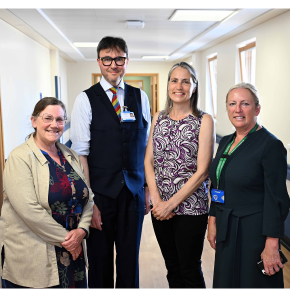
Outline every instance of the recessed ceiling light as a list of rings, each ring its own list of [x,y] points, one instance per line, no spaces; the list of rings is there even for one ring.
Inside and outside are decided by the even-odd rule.
[[[231,10],[176,10],[170,18],[170,21],[220,21],[227,17],[232,13],[235,11]]]
[[[142,59],[167,59],[170,57],[168,56],[142,56]]]
[[[98,43],[90,42],[77,42],[73,43],[73,45],[79,48],[80,47],[89,47],[94,48],[98,46]]]
[[[125,27],[129,29],[140,29],[144,28],[145,24],[143,21],[135,20],[129,20],[125,22]]]

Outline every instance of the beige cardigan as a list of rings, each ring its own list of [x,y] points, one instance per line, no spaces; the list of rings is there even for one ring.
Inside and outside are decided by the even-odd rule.
[[[54,286],[59,284],[59,277],[56,259],[55,246],[61,247],[61,242],[65,241],[65,236],[69,232],[54,220],[51,215],[51,210],[48,203],[49,181],[50,176],[49,171],[48,162],[37,146],[32,135],[24,144],[23,144],[13,150],[10,154],[5,165],[4,176],[4,188],[5,198],[3,204],[0,220],[0,253],[3,246],[5,250],[5,257],[3,271],[0,263],[0,275],[5,279],[22,286],[40,288]],[[72,150],[65,146],[57,142],[56,144],[77,174],[87,183],[78,155]],[[83,210],[80,222],[78,226],[84,228],[89,232],[89,228],[92,216],[93,206],[93,193],[89,188],[89,200]],[[85,251],[85,239],[82,245]]]

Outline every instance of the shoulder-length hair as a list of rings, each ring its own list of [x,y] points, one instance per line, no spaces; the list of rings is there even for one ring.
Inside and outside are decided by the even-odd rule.
[[[190,99],[191,101],[191,107],[193,115],[199,118],[202,114],[202,112],[197,108],[199,95],[198,88],[198,77],[196,71],[192,66],[187,63],[182,61],[183,62],[176,63],[170,70],[168,76],[167,86],[169,86],[170,78],[172,73],[176,68],[180,67],[186,69],[190,74],[192,78],[193,84],[194,82],[194,87],[196,87],[195,91],[192,95]],[[173,102],[169,96],[169,93],[167,88],[167,100],[165,106],[164,112],[164,116],[167,116],[170,112],[173,105]]]

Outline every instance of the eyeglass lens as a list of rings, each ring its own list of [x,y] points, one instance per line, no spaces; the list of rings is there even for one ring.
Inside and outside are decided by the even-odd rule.
[[[55,118],[50,114],[44,114],[42,117],[42,118],[45,123],[49,123],[53,122],[53,121]],[[61,116],[60,116],[56,118],[56,121],[59,125],[60,123],[60,125],[65,123],[65,118]]]
[[[109,57],[103,57],[105,58],[101,58],[102,62],[104,66],[109,66],[111,65],[113,60],[114,60],[116,65],[119,66],[123,66],[125,63],[126,57],[117,57],[113,58]]]

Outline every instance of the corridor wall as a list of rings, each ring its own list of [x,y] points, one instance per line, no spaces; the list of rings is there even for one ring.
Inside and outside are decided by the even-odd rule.
[[[232,133],[234,130],[227,116],[225,103],[225,99],[228,89],[237,83],[235,81],[237,44],[252,38],[256,38],[256,86],[260,96],[261,108],[261,124],[283,142],[284,146],[288,148],[290,141],[290,12],[286,12],[276,17],[258,25],[209,48],[194,55],[200,63],[195,66],[198,72],[200,79],[200,89],[201,107],[205,109],[205,97],[207,80],[206,71],[206,64],[207,56],[213,53],[217,53],[218,62],[217,73],[217,112],[216,133],[222,136]],[[288,149],[288,164],[290,164],[290,150]]]
[[[1,80],[2,110],[4,137],[5,158],[7,158],[10,152],[16,147],[24,142],[27,135],[33,131],[31,125],[30,116],[36,103],[40,98],[40,92],[44,96],[50,96],[51,87],[50,84],[50,58],[48,49],[36,42],[7,23],[0,19],[0,70]]]

